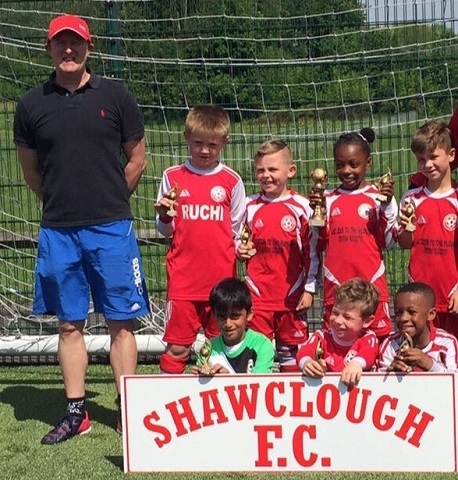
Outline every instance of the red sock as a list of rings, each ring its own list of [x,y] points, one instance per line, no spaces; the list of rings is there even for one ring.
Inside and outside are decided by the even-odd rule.
[[[184,373],[189,356],[183,358],[179,358],[173,357],[167,353],[163,353],[160,358],[160,366],[161,372],[171,374],[180,374]]]

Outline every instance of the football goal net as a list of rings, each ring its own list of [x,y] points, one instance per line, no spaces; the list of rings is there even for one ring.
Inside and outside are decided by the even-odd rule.
[[[370,175],[374,180],[390,169],[395,179],[397,198],[406,190],[416,165],[410,150],[410,137],[415,129],[430,118],[449,120],[458,98],[458,6],[456,0],[237,0],[68,0],[4,0],[0,6],[0,355],[38,355],[57,351],[57,320],[53,317],[35,317],[31,311],[37,236],[40,220],[40,205],[23,180],[13,141],[12,127],[16,102],[26,91],[46,80],[53,69],[44,48],[48,23],[56,14],[73,13],[84,17],[89,23],[95,47],[88,63],[94,72],[121,82],[134,94],[142,110],[146,124],[148,167],[131,201],[148,283],[152,314],[137,321],[139,352],[160,353],[164,347],[161,336],[163,330],[166,278],[164,260],[168,242],[155,230],[153,205],[164,168],[184,161],[187,151],[182,132],[185,117],[191,106],[209,102],[225,106],[231,117],[231,137],[221,159],[243,176],[249,194],[257,189],[251,160],[257,144],[276,136],[289,143],[299,168],[291,186],[305,194],[311,189],[310,172],[316,165],[328,169],[330,187],[336,183],[331,148],[340,134],[370,126],[376,131]],[[108,353],[109,347],[103,318],[89,311],[86,330],[89,353]],[[385,254],[390,290],[394,291],[406,278],[407,255],[396,248]],[[319,324],[321,313],[319,297],[309,316],[312,327]],[[210,257],[202,268],[213,268]]]

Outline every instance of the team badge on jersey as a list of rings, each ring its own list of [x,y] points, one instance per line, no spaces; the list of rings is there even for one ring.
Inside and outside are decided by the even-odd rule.
[[[281,226],[284,231],[289,232],[293,231],[296,227],[296,221],[294,217],[290,215],[285,215],[281,220]]]
[[[357,210],[359,216],[364,219],[368,219],[372,217],[374,212],[373,208],[370,204],[364,203],[360,205],[359,206]]]
[[[211,197],[215,202],[219,202],[219,203],[224,201],[226,197],[226,192],[224,188],[220,186],[216,186],[211,189],[210,193]]]
[[[456,229],[457,225],[457,215],[452,213],[450,214],[449,214],[444,217],[443,224],[444,228],[448,231],[453,231]]]

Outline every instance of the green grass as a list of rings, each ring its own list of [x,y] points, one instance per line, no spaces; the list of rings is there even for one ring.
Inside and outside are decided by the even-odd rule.
[[[55,446],[44,446],[39,443],[42,435],[48,431],[65,407],[60,371],[58,366],[0,366],[0,476],[1,480],[76,479],[124,479],[122,441],[113,428],[116,422],[116,412],[114,402],[115,392],[109,365],[89,365],[87,379],[87,392],[93,428],[90,433]],[[277,480],[307,479],[311,480],[394,479],[421,479],[436,480],[456,478],[455,474],[353,473],[274,473]],[[198,473],[174,474],[134,474],[130,477],[136,480],[151,479],[206,479],[211,480],[265,479],[272,478],[272,474],[238,473],[204,474]],[[157,373],[157,365],[140,365],[139,373]],[[230,454],[230,444],[222,448],[222,455]],[[391,462],[387,457],[387,471]]]

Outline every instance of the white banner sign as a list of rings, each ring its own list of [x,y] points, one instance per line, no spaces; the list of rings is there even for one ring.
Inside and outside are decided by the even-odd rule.
[[[443,472],[457,471],[455,374],[414,373],[407,376],[373,373],[364,375],[358,386],[349,391],[340,381],[340,374],[327,374],[323,380],[310,379],[297,374],[243,375],[219,375],[211,378],[191,375],[122,376],[124,472],[233,471],[269,472],[310,471],[405,471]]]

